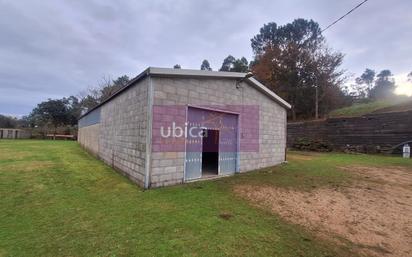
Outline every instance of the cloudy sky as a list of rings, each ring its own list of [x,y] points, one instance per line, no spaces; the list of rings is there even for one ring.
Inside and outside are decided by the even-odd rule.
[[[215,70],[219,68],[224,58],[229,54],[250,59],[252,55],[250,40],[264,23],[273,22],[284,24],[296,18],[314,19],[324,28],[362,0],[343,0],[339,1],[321,0],[290,0],[286,1],[264,0],[247,1],[241,0],[191,0],[103,1],[69,0],[65,1],[51,0],[34,1],[28,0],[0,0],[0,113],[12,115],[27,115],[36,104],[48,98],[59,98],[76,94],[90,86],[96,85],[105,75],[114,78],[124,74],[133,77],[149,66],[170,67],[178,63],[184,68],[199,69],[202,59],[208,59]],[[389,68],[396,76],[400,92],[412,93],[412,86],[406,82],[406,74],[412,70],[412,2],[408,0],[369,0],[366,4],[325,33],[329,46],[346,54],[344,68],[351,74],[358,75],[367,67],[379,70]]]

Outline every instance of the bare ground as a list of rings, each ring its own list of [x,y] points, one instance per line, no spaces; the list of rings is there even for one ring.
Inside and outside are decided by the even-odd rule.
[[[236,192],[262,207],[267,207],[288,221],[297,224],[305,226],[322,238],[328,237],[343,242],[340,238],[352,241],[354,249],[361,255],[370,256],[386,256],[395,257],[412,256],[412,171],[400,167],[378,168],[359,166],[341,167],[343,172],[351,172],[359,175],[355,183],[347,187],[323,188],[307,192],[281,188],[242,185],[235,188]]]

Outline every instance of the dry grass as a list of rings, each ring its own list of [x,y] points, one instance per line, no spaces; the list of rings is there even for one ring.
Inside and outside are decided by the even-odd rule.
[[[412,170],[402,167],[387,167],[381,168],[362,166],[343,167],[344,172],[352,172],[361,178],[349,186],[335,187],[324,187],[310,191],[302,191],[268,186],[264,187],[242,185],[235,187],[235,191],[259,206],[268,208],[290,222],[304,226],[311,230],[321,238],[327,238],[329,234],[334,240],[344,239],[342,243],[346,240],[352,243],[355,250],[361,255],[374,256],[383,256],[400,257],[412,255]]]

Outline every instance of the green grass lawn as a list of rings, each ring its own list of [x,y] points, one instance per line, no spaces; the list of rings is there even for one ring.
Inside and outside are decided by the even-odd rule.
[[[346,107],[334,110],[328,115],[331,117],[348,117],[365,115],[366,114],[371,113],[380,109],[386,108],[397,104],[398,102],[394,103],[394,101],[388,100],[379,100],[381,101],[376,101],[368,103],[356,104]]]
[[[410,161],[399,158],[363,155],[291,153],[289,164],[213,181],[207,181],[144,191],[85,152],[73,141],[0,140],[0,256],[278,256],[353,256],[350,252],[350,245],[344,246],[317,239],[299,226],[288,224],[272,213],[257,208],[232,193],[233,185],[244,184],[264,184],[282,187],[292,187],[305,190],[331,184],[351,183],[351,176],[339,171],[337,167],[351,164],[380,165],[412,165]]]

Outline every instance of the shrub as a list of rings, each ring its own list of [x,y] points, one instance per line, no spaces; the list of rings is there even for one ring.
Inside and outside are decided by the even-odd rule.
[[[301,138],[297,138],[293,144],[292,147],[295,149],[305,151],[329,152],[333,150],[332,146],[329,143],[319,139]]]

